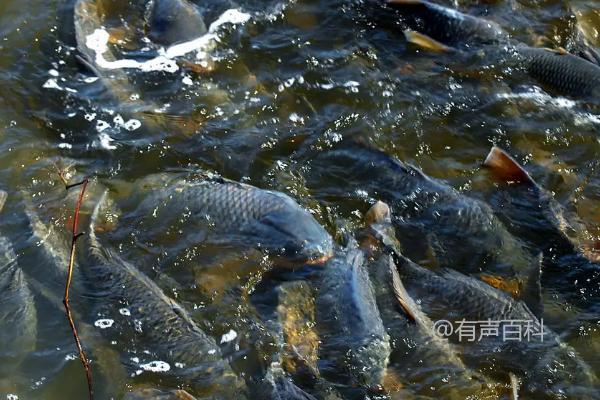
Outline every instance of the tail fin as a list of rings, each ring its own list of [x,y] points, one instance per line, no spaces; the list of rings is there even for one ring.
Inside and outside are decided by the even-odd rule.
[[[7,192],[2,190],[0,190],[0,210],[1,212],[5,204],[7,197]]]

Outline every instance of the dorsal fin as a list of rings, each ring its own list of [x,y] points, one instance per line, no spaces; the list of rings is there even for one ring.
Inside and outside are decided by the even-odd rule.
[[[426,35],[410,29],[403,30],[403,32],[407,42],[411,43],[423,49],[428,51],[440,53],[445,52],[453,52],[454,49]]]
[[[409,318],[418,323],[420,322],[417,306],[407,292],[396,269],[396,265],[392,262],[393,263],[389,263],[389,267],[392,277],[392,286],[394,294],[400,305]]]
[[[523,167],[515,160],[503,150],[498,147],[494,146],[490,151],[485,160],[483,165],[488,168],[499,178],[509,182],[528,183],[526,184],[536,185],[535,182]]]
[[[523,285],[523,291],[521,299],[529,308],[537,318],[542,318],[543,308],[542,296],[541,279],[543,259],[543,253],[539,253],[532,264],[531,269]]]
[[[6,201],[7,197],[7,192],[3,190],[0,190],[0,211],[2,210]]]

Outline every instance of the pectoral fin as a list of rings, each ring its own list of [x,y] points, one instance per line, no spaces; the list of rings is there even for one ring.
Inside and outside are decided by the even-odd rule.
[[[490,151],[483,164],[486,167],[491,170],[494,175],[499,178],[508,182],[528,183],[526,184],[536,185],[535,182],[523,167],[515,160],[503,150],[495,146]]]
[[[439,53],[446,52],[446,53],[455,51],[454,49],[443,44],[428,36],[418,32],[406,28],[403,32],[407,42],[411,43],[425,50]]]

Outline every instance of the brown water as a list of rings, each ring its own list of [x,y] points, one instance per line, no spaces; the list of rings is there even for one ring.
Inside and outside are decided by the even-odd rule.
[[[69,165],[74,178],[93,176],[90,201],[107,185],[117,201],[132,196],[130,182],[156,172],[202,168],[261,187],[285,191],[310,210],[335,238],[341,227],[359,227],[364,209],[350,210],[342,204],[324,205],[315,200],[317,194],[304,187],[299,161],[348,136],[359,137],[467,193],[490,185],[479,167],[493,143],[502,146],[532,166],[532,175],[569,209],[575,211],[589,230],[588,241],[600,240],[600,163],[600,116],[577,100],[546,92],[532,80],[487,66],[469,56],[427,54],[405,44],[402,33],[378,21],[381,11],[374,2],[324,0],[215,2],[204,5],[209,24],[226,8],[236,7],[252,15],[246,24],[225,29],[213,56],[217,59],[213,73],[135,73],[135,93],[178,118],[141,119],[142,126],[131,131],[119,125],[118,114],[126,121],[137,117],[119,108],[100,81],[90,82],[91,73],[77,63],[73,22],[73,1],[0,1],[0,188],[9,192],[0,229],[12,242],[24,272],[54,295],[61,295],[62,276],[43,253],[23,211],[27,203],[33,204],[43,221],[55,225],[57,237],[68,237],[67,229],[75,193],[66,197],[57,173]],[[180,255],[165,266],[160,255],[148,258],[139,268],[159,281],[164,290],[178,286],[177,297],[217,341],[232,328],[242,338],[223,346],[239,370],[253,373],[255,366],[244,358],[254,352],[251,334],[245,334],[254,320],[255,306],[246,300],[270,264],[254,254],[224,255],[206,248],[206,254]],[[38,320],[36,348],[21,356],[9,376],[0,376],[0,398],[39,399],[85,398],[85,383],[65,315],[53,297],[34,289]],[[576,10],[586,37],[599,46],[598,2],[589,0],[569,3],[558,1],[458,1],[459,9],[497,21],[520,42],[562,46],[568,33],[569,6]],[[154,379],[130,378],[117,359],[128,350],[124,343],[110,343],[93,324],[94,315],[81,317],[86,345],[92,358],[98,398],[120,397],[126,388],[151,385]],[[560,305],[547,304],[552,329],[562,334],[600,374],[600,325],[567,326]],[[86,315],[94,301],[75,288],[73,301],[79,315]],[[132,242],[114,243],[128,257],[141,253]],[[214,265],[218,268],[190,268],[190,264]]]

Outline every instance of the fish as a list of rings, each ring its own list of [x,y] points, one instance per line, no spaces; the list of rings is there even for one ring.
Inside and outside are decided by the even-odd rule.
[[[318,366],[320,373],[325,379],[358,388],[369,390],[381,390],[382,385],[391,349],[388,335],[385,330],[377,306],[373,287],[367,269],[365,255],[354,240],[350,240],[346,248],[339,249],[320,272],[316,284],[316,313],[317,331],[321,342]]]
[[[96,50],[88,46],[88,41],[98,29],[102,28],[103,22],[102,13],[97,1],[93,0],[77,0],[74,7],[74,17],[75,31],[78,55],[77,56],[78,60],[97,76],[101,81],[103,85],[109,92],[120,104],[125,105],[132,111],[142,111],[150,109],[158,109],[158,107],[152,108],[153,105],[147,104],[141,100],[133,100],[132,96],[136,91],[132,83],[125,70],[119,69],[107,70],[98,65],[96,61]],[[108,49],[103,55],[107,61],[117,61],[117,56],[113,50]]]
[[[187,0],[153,0],[150,5],[149,15],[147,23],[148,37],[155,43],[167,46],[192,40],[201,36],[207,32],[207,28],[202,14],[196,5]]]
[[[491,21],[462,13],[456,10],[422,0],[388,0],[387,4],[402,14],[405,22],[409,27],[404,33],[408,41],[428,50],[439,52],[451,52],[456,48],[478,46],[488,44],[507,45],[498,47],[494,53],[506,54],[508,64],[525,69],[530,76],[560,93],[576,97],[590,97],[597,98],[600,94],[600,68],[595,57],[599,54],[587,46],[580,44],[573,49],[578,55],[571,54],[563,49],[551,49],[531,47],[511,40],[508,34],[498,25]]]
[[[165,391],[153,388],[142,388],[138,389],[135,389],[126,393],[123,398],[125,400],[191,400],[196,400],[196,398],[184,390],[179,390]]]
[[[144,241],[153,241],[162,235],[161,244],[171,242],[176,250],[204,243],[255,248],[265,251],[277,258],[294,264],[303,263],[322,265],[333,253],[333,239],[308,211],[304,210],[295,200],[283,193],[262,189],[246,184],[228,180],[220,177],[206,175],[202,178],[182,179],[173,178],[171,182],[158,189],[149,191],[131,216],[123,219],[124,223],[133,227]]]
[[[572,53],[577,55],[595,64],[600,65],[600,54],[595,46],[591,42],[594,34],[589,33],[594,31],[594,24],[586,17],[586,13],[577,9],[576,5],[569,2],[566,6],[568,15],[569,23],[568,25],[571,27],[571,39],[565,47]],[[589,15],[594,15],[593,10]]]
[[[453,267],[465,273],[478,273],[483,271],[508,276],[525,274],[535,262],[535,258],[506,228],[494,213],[491,207],[484,202],[457,191],[443,182],[425,175],[421,170],[377,149],[353,140],[347,140],[330,149],[317,154],[308,161],[309,170],[305,173],[307,186],[313,190],[315,196],[325,202],[347,204],[352,200],[351,207],[361,209],[369,199],[376,198],[388,204],[394,209],[393,222],[397,238],[403,245],[409,257],[443,267]],[[318,182],[328,182],[327,187],[318,186]]]
[[[451,398],[464,398],[475,395],[479,398],[496,398],[501,387],[498,383],[484,377],[477,371],[467,367],[460,357],[459,349],[445,338],[435,335],[433,321],[425,315],[415,300],[408,294],[399,277],[393,254],[401,252],[401,244],[396,240],[391,220],[391,210],[385,202],[377,201],[365,215],[366,228],[360,235],[365,239],[369,238],[376,245],[371,248],[368,268],[375,292],[376,300],[384,325],[389,336],[392,347],[391,359],[401,375],[418,394]]]
[[[35,350],[37,338],[37,313],[33,296],[24,273],[18,263],[18,258],[14,251],[10,239],[0,235],[0,305],[0,363],[0,376],[11,376],[14,371],[22,363],[26,356]],[[6,192],[0,190],[0,211],[4,205],[7,197]]]
[[[574,218],[570,218],[563,205],[558,202],[552,194],[539,185],[523,167],[503,149],[493,146],[486,158],[483,165],[499,183],[491,195],[489,201],[496,213],[516,235],[526,242],[533,250],[545,253],[542,277],[542,286],[554,288],[561,296],[572,304],[589,310],[597,307],[600,291],[600,264],[587,258],[576,238],[576,233],[585,230]]]
[[[318,340],[310,325],[311,315],[314,319],[314,303],[310,289],[304,282],[292,281],[282,283],[276,287],[277,304],[275,309],[263,310],[262,315],[263,321],[260,322],[259,334],[266,335],[267,339],[255,337],[251,339],[253,343],[260,342],[267,342],[274,351],[260,357],[266,361],[264,373],[250,385],[253,397],[269,399],[312,400],[316,399],[313,395],[296,385],[296,378],[300,375],[298,371],[307,367],[306,373],[314,373],[309,364],[316,364],[316,348]],[[310,378],[318,379],[316,374]]]
[[[456,325],[463,321],[498,322],[498,335],[483,335],[469,342],[467,337],[460,339],[460,329],[455,329],[449,337],[451,342],[461,346],[461,355],[468,365],[494,366],[491,373],[497,378],[504,374],[506,381],[515,381],[509,377],[511,373],[522,379],[521,392],[545,398],[594,398],[598,381],[589,365],[583,361],[574,349],[560,340],[557,334],[543,324],[529,309],[523,302],[514,299],[506,293],[490,286],[480,280],[462,274],[454,270],[445,268],[434,271],[421,267],[399,253],[394,253],[394,258],[398,273],[407,293],[419,304],[423,312],[433,321],[447,321]],[[527,322],[535,337],[507,340],[503,338],[507,326],[511,326],[514,320],[517,324]]]
[[[268,371],[261,381],[259,385],[257,385],[253,394],[257,398],[263,399],[284,400],[316,400],[316,397],[305,391],[296,385],[286,374],[279,364],[275,363],[270,366]]]
[[[541,48],[535,48],[520,44],[514,47],[516,63],[526,70],[529,75],[543,84],[560,93],[576,97],[583,97],[598,98],[600,94],[600,66],[578,56],[569,53],[564,50],[556,50]]]
[[[118,309],[125,307],[130,312],[129,323],[136,326],[136,335],[141,342],[155,353],[161,361],[169,365],[170,374],[183,385],[191,387],[193,392],[216,394],[238,398],[245,398],[246,388],[244,382],[238,378],[229,365],[223,358],[219,347],[213,338],[205,333],[190,316],[186,310],[174,300],[170,298],[148,277],[142,273],[132,264],[122,259],[114,250],[102,245],[96,234],[96,223],[108,194],[107,190],[99,200],[91,216],[87,235],[83,235],[85,248],[78,252],[80,256],[79,263],[85,275],[85,281],[93,292],[96,305],[102,310],[101,304],[116,314]]]
[[[266,371],[254,385],[255,389],[254,395],[259,398],[292,399],[323,399],[336,400],[341,398],[332,384],[321,377],[317,364],[320,339],[317,332],[316,307],[314,291],[310,281],[300,279],[295,272],[285,271],[276,272],[285,272],[263,280],[258,288],[254,290],[251,299],[261,318],[259,332],[266,332],[270,339],[265,341],[254,337],[251,342],[268,342],[267,349],[268,357],[262,356],[267,362],[264,368]]]
[[[402,17],[402,21],[410,29],[425,35],[435,41],[451,46],[467,47],[476,44],[495,44],[509,41],[509,35],[495,22],[465,14],[451,8],[423,0],[387,0],[386,5]]]

